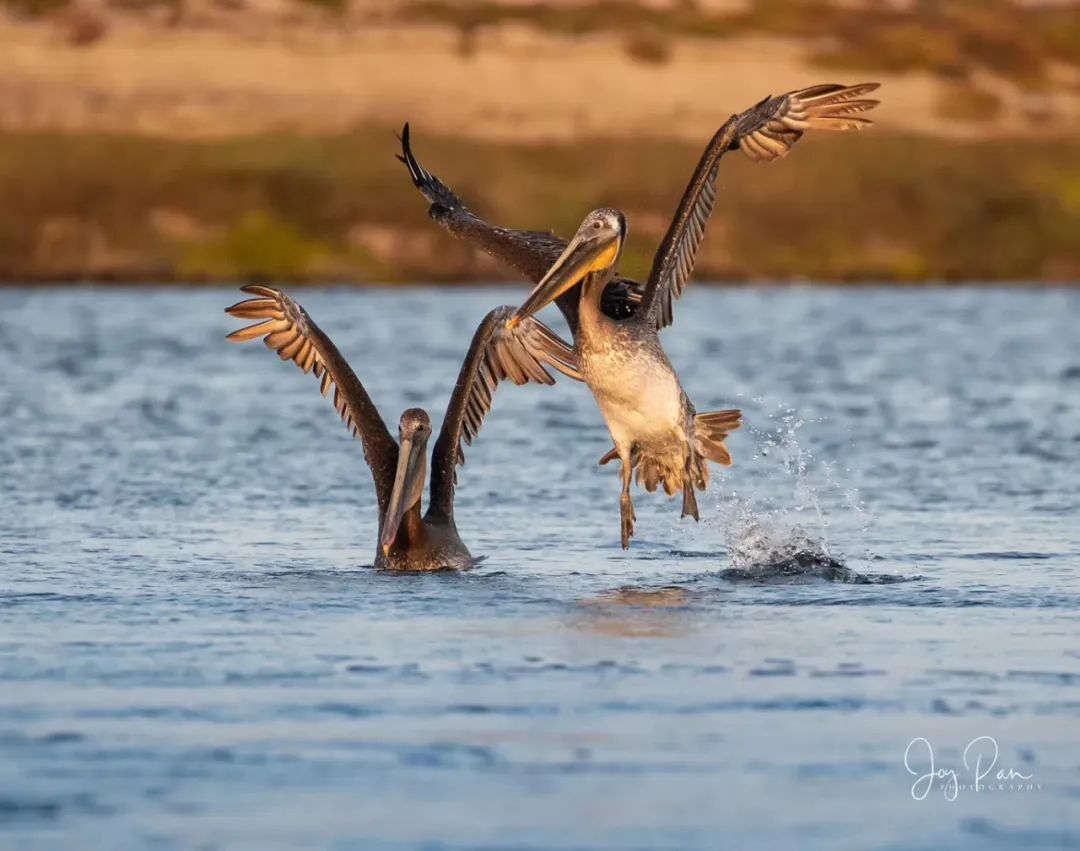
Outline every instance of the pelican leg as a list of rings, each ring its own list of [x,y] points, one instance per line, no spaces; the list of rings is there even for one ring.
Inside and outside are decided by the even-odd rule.
[[[685,464],[683,480],[683,495],[682,510],[680,519],[688,516],[692,517],[695,521],[699,521],[699,516],[698,507],[694,490],[694,480],[692,470],[692,456],[688,455]],[[704,491],[705,483],[699,476],[699,483]]]
[[[636,520],[636,515],[630,494],[630,488],[632,477],[632,465],[629,457],[624,457],[620,454],[622,482],[622,490],[620,498],[621,533],[621,545],[624,550],[629,548],[630,540],[634,533],[634,524]]]
[[[680,519],[688,516],[692,517],[695,521],[699,521],[699,513],[695,494],[689,477],[684,479],[682,509]]]

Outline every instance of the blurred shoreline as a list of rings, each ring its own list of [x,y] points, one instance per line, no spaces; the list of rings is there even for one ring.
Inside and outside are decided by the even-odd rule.
[[[518,279],[514,273],[446,234],[426,217],[427,204],[394,157],[398,144],[389,128],[334,136],[277,135],[221,140],[166,140],[147,137],[55,134],[0,134],[0,191],[7,200],[0,218],[0,280],[201,281],[499,282]],[[1014,281],[1074,282],[1080,279],[1080,139],[956,141],[869,131],[807,137],[785,161],[760,166],[735,153],[723,159],[717,204],[699,255],[695,278],[718,281]],[[422,163],[456,190],[477,213],[500,225],[572,233],[587,210],[611,204],[625,210],[631,229],[621,265],[625,273],[642,280],[700,152],[700,145],[668,140],[591,139],[555,144],[495,143],[430,135],[413,125],[413,142]]]
[[[704,143],[726,116],[771,93],[827,80],[882,80],[875,128],[861,134],[810,134],[783,163],[757,167],[732,154],[722,164],[719,199],[698,261],[696,278],[724,283],[784,281],[888,282],[1019,281],[1070,283],[1080,275],[1080,53],[1067,34],[1080,34],[1080,11],[1055,4],[982,3],[674,2],[384,0],[126,3],[47,0],[0,1],[0,281],[289,281],[372,283],[507,281],[516,277],[426,221],[426,206],[395,159],[394,129],[411,120],[420,160],[494,224],[571,233],[587,210],[610,203],[626,211],[632,228],[623,270],[642,278]]]

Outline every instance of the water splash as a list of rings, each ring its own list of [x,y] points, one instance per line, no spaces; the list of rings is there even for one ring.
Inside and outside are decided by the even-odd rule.
[[[810,562],[839,564],[840,560],[831,554],[824,540],[811,537],[799,524],[792,527],[778,526],[771,518],[758,515],[749,507],[744,505],[738,515],[736,522],[729,525],[726,542],[732,563],[736,568],[749,569],[786,563]]]
[[[731,578],[759,579],[807,577],[849,582],[859,581],[861,576],[846,566],[844,555],[829,541],[834,519],[839,517],[845,527],[854,524],[862,534],[867,531],[871,520],[855,489],[840,481],[832,464],[818,460],[798,436],[808,421],[791,409],[781,406],[766,416],[766,426],[747,429],[757,442],[756,451],[744,467],[741,487],[750,492],[748,497],[735,490],[720,492],[716,515],[723,527],[726,545],[733,568],[723,573]]]

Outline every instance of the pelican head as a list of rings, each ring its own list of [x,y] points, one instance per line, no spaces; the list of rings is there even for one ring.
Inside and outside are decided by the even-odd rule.
[[[612,269],[618,261],[627,230],[625,217],[622,212],[611,208],[601,208],[588,214],[567,247],[507,323],[512,328],[525,318],[532,315],[554,300],[593,272],[604,272]]]
[[[432,431],[430,419],[426,411],[412,407],[402,414],[399,423],[399,455],[390,499],[380,539],[380,543],[384,556],[388,554],[397,537],[404,514],[420,502],[426,478],[427,444]]]

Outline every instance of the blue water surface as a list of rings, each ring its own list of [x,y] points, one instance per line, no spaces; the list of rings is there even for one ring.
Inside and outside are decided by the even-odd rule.
[[[502,389],[460,476],[457,523],[481,565],[467,574],[389,575],[372,570],[376,525],[373,489],[359,444],[350,438],[313,380],[257,344],[226,345],[235,290],[13,289],[0,291],[0,840],[4,848],[1015,849],[1080,847],[1080,292],[1063,290],[691,289],[662,339],[699,410],[741,406],[748,426],[729,440],[736,466],[715,473],[696,525],[661,494],[638,494],[638,536],[627,554],[618,549],[618,473],[594,462],[611,446],[596,406],[580,384]],[[418,404],[439,421],[472,329],[492,305],[521,301],[522,289],[301,290],[295,294],[350,360],[388,420]]]

